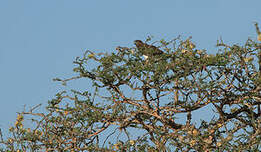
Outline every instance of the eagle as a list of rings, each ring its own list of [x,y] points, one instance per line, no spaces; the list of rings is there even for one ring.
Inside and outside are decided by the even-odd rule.
[[[146,59],[150,57],[158,56],[163,54],[163,51],[156,47],[157,46],[150,45],[145,43],[140,40],[135,40],[134,43],[139,51],[142,53],[143,53],[144,58]]]

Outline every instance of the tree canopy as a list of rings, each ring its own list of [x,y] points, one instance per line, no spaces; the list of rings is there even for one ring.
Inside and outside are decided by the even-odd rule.
[[[256,29],[258,37],[257,41],[249,38],[243,45],[236,44],[228,45],[221,40],[217,41],[218,52],[214,54],[209,51],[198,48],[191,38],[183,39],[179,37],[169,41],[161,40],[156,43],[151,43],[150,37],[144,42],[135,40],[136,47],[118,47],[111,53],[97,53],[87,50],[82,57],[77,57],[73,63],[77,66],[72,70],[78,75],[67,79],[54,78],[64,84],[75,79],[86,79],[92,83],[92,89],[83,91],[75,90],[68,92],[63,91],[56,94],[56,98],[49,101],[45,113],[37,112],[38,106],[19,113],[14,126],[8,130],[11,134],[8,138],[1,137],[0,143],[2,150],[9,151],[131,151],[238,151],[246,150],[255,151],[261,150],[261,45],[261,34],[256,22]],[[203,120],[195,122],[195,112],[205,107],[211,108],[210,113],[204,114],[213,116],[210,121]],[[35,127],[24,127],[24,120],[28,116]],[[183,121],[177,121],[182,116]]]

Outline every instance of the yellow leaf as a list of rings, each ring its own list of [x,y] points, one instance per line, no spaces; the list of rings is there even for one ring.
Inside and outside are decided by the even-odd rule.
[[[64,111],[64,115],[68,115],[69,112],[68,111]]]
[[[223,144],[221,142],[217,142],[216,146],[217,144],[217,147],[219,147]]]
[[[182,49],[181,52],[184,53],[188,52],[186,49]]]
[[[13,143],[14,141],[14,139],[10,138],[8,140],[9,143]]]
[[[193,136],[197,136],[199,132],[198,133],[197,129],[194,129],[192,132]]]
[[[244,58],[245,63],[246,62],[250,62],[253,61],[253,57],[248,57]]]
[[[218,128],[222,127],[224,125],[221,123],[219,123],[217,124]]]
[[[129,141],[131,145],[134,145],[135,143],[135,141],[133,140],[131,140]]]
[[[195,43],[194,45],[191,41],[190,44],[191,45],[189,45],[191,49],[194,49],[195,47]]]
[[[22,121],[24,117],[22,116],[24,115],[18,114],[17,117],[17,121]]]
[[[210,136],[202,141],[206,142],[204,143],[211,144],[212,142],[212,140],[213,138],[214,137]]]
[[[196,140],[191,140],[190,143],[191,146],[194,146],[196,144]]]
[[[92,54],[87,55],[89,56],[87,57],[92,58],[96,55],[92,53]]]

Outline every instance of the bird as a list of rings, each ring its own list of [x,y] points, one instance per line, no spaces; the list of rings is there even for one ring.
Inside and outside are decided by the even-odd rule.
[[[135,40],[134,43],[139,51],[142,53],[143,53],[144,58],[146,59],[150,57],[159,56],[157,55],[162,55],[164,52],[155,46],[151,45],[145,43],[140,40]]]

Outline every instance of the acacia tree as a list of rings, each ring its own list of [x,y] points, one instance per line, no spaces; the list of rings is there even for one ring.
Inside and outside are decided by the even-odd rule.
[[[96,53],[88,50],[82,57],[76,58],[74,71],[78,76],[66,79],[54,79],[65,84],[76,79],[86,79],[92,83],[93,89],[83,91],[75,90],[57,93],[55,98],[49,101],[44,113],[37,112],[38,106],[18,114],[16,122],[9,130],[11,134],[8,138],[1,137],[1,145],[3,151],[241,151],[246,150],[259,151],[261,147],[261,44],[249,38],[244,45],[227,45],[222,40],[218,41],[219,52],[215,54],[208,54],[206,50],[199,49],[192,43],[191,38],[183,40],[179,37],[171,41],[160,41],[159,48],[139,41],[135,41],[137,47],[117,47],[113,53]],[[206,113],[214,117],[209,121],[202,120],[196,123],[193,119],[193,112],[208,106],[213,109],[213,113]],[[29,116],[31,122],[35,123],[34,127],[24,127],[23,122]],[[185,116],[183,122],[177,122],[180,113]],[[255,23],[259,41],[261,41],[261,33]]]

